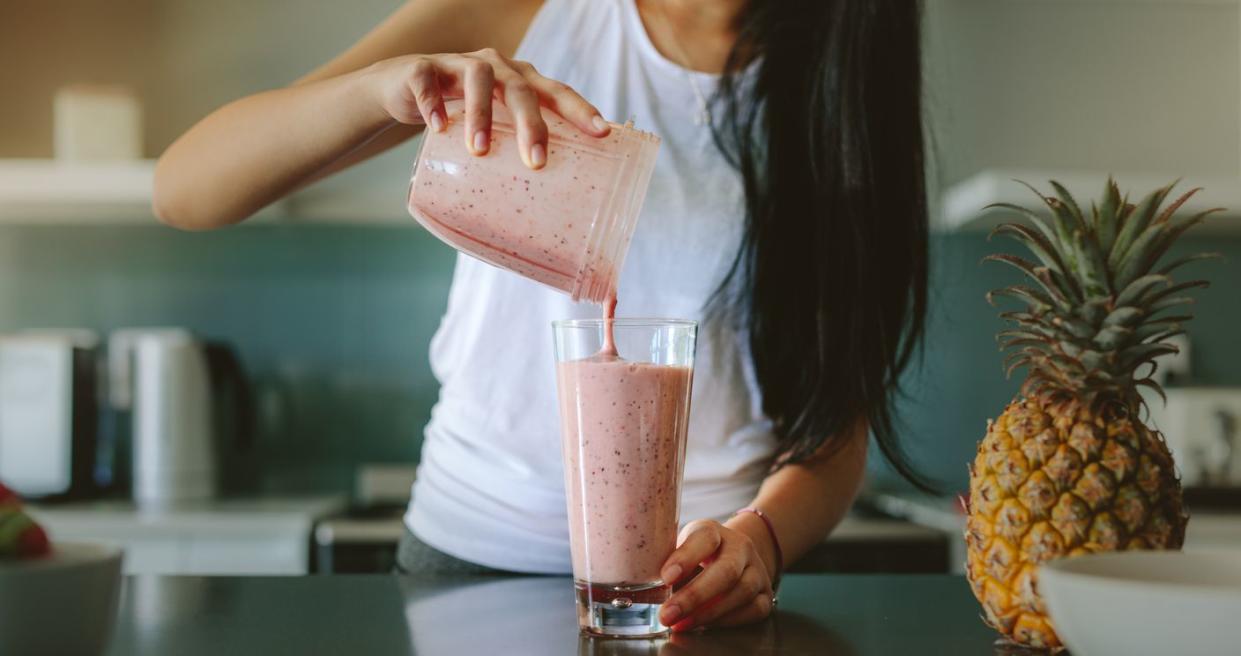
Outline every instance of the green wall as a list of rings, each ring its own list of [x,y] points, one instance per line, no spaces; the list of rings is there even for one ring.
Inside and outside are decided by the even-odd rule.
[[[255,383],[261,427],[246,470],[263,472],[262,477],[243,477],[237,486],[283,491],[349,487],[354,466],[360,462],[413,460],[417,457],[421,431],[438,392],[426,356],[428,342],[443,311],[454,253],[424,231],[406,228],[248,227],[194,234],[153,226],[105,228],[0,227],[0,330],[53,326],[82,326],[103,330],[126,326],[180,325],[236,345]]]
[[[1004,377],[994,335],[1005,326],[985,300],[986,291],[1017,281],[1020,274],[999,263],[979,263],[985,255],[998,250],[1011,250],[1010,240],[998,237],[989,242],[983,234],[936,235],[932,247],[933,273],[930,316],[922,360],[906,376],[906,395],[901,404],[904,433],[911,457],[930,475],[942,481],[948,490],[963,490],[967,480],[966,463],[972,459],[977,442],[983,437],[987,419],[996,417],[1016,393],[1020,383],[1019,373],[1010,381]],[[1186,266],[1179,275],[1210,278],[1213,287],[1196,292],[1195,320],[1189,323],[1194,384],[1241,386],[1241,238],[1190,237],[1173,250],[1173,255],[1203,251],[1221,251],[1226,258]],[[897,482],[886,467],[878,467],[880,481]]]
[[[426,358],[427,345],[443,310],[454,253],[423,231],[409,228],[247,227],[202,234],[182,233],[160,227],[76,228],[72,227],[0,227],[0,330],[49,326],[84,326],[102,330],[138,325],[185,325],[206,336],[235,342],[257,385],[261,432],[249,465],[263,475],[241,480],[244,487],[281,491],[346,488],[358,462],[414,461],[436,389]],[[931,319],[922,361],[910,374],[902,407],[906,438],[915,461],[954,490],[964,485],[965,468],[987,418],[998,414],[1018,384],[1003,378],[993,336],[1001,325],[982,295],[1012,278],[1004,266],[978,262],[1004,242],[988,243],[982,234],[935,236]],[[1241,385],[1241,239],[1198,237],[1180,250],[1222,250],[1229,259],[1200,265],[1192,272],[1210,276],[1216,285],[1202,293],[1192,329],[1195,369],[1204,384]],[[878,466],[880,480],[895,481]]]

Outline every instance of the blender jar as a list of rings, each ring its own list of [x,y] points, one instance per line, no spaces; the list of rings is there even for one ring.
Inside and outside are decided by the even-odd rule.
[[[461,251],[569,294],[574,299],[602,304],[614,291],[652,172],[660,138],[627,125],[614,124],[608,137],[591,137],[549,110],[542,110],[549,129],[547,165],[539,171],[530,170],[520,159],[513,117],[501,103],[494,104],[490,150],[484,156],[473,156],[465,146],[463,101],[446,102],[446,130],[438,133],[426,131],[412,172],[408,200],[408,212],[438,238]]]

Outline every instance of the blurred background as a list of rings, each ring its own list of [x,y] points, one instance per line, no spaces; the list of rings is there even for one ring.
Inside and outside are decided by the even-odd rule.
[[[239,96],[288,83],[340,52],[398,6],[398,0],[0,0],[0,326],[19,353],[31,330],[101,363],[93,373],[54,378],[56,388],[99,389],[97,408],[48,403],[50,422],[62,406],[116,454],[114,462],[94,462],[94,476],[112,487],[46,507],[47,523],[64,534],[129,534],[131,568],[153,571],[237,571],[245,558],[258,571],[382,566],[383,555],[338,546],[351,534],[363,545],[386,541],[394,516],[374,509],[401,506],[437,388],[427,363],[427,345],[444,308],[455,253],[410,220],[402,203],[416,144],[410,144],[298,194],[242,226],[205,234],[180,233],[157,223],[148,209],[152,161],[175,137],[212,109]],[[931,322],[922,358],[908,376],[901,406],[905,437],[917,462],[951,492],[963,490],[976,443],[1017,388],[1003,376],[993,334],[1002,327],[983,294],[1013,279],[1000,265],[979,263],[982,256],[1006,245],[986,239],[997,217],[979,209],[991,201],[1030,201],[1014,176],[1041,185],[1055,176],[1080,195],[1097,196],[1109,171],[1136,194],[1177,177],[1208,188],[1201,203],[1233,207],[1179,247],[1179,252],[1220,251],[1226,258],[1187,270],[1214,280],[1199,296],[1188,349],[1170,383],[1191,413],[1178,421],[1230,440],[1241,387],[1241,52],[1241,11],[1237,2],[1150,0],[926,0],[926,98],[934,220]],[[220,459],[222,502],[181,523],[137,514],[120,498],[132,481],[133,401],[114,391],[132,382],[103,359],[108,351],[134,350],[129,379],[141,378],[144,348],[183,346],[188,334],[192,343],[235,353],[254,407],[218,401],[232,393],[211,382],[215,413],[253,414],[255,431]],[[824,556],[828,564],[859,563],[860,552],[894,536],[939,544],[931,568],[957,563],[951,500],[914,496],[874,458],[867,508],[887,515],[887,539],[857,523],[860,548]],[[24,388],[41,373],[0,358],[0,395]],[[196,533],[208,521],[227,522],[233,542]],[[0,473],[24,465],[7,456],[0,418]],[[277,539],[246,531],[288,519]],[[857,566],[910,567],[897,547],[883,563]],[[121,329],[156,326],[182,329],[142,335]],[[382,531],[363,520],[382,514]]]

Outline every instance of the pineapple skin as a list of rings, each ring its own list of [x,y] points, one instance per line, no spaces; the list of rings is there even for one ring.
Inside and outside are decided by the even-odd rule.
[[[1138,549],[1179,549],[1183,543],[1187,518],[1183,512],[1181,486],[1163,436],[1145,426],[1134,411],[1115,405],[1097,408],[1063,392],[1016,398],[989,427],[972,463],[966,532],[967,576],[973,593],[981,603],[987,623],[1014,642],[1031,647],[1059,648],[1061,644],[1037,590],[1037,566],[1050,559],[1099,552]]]

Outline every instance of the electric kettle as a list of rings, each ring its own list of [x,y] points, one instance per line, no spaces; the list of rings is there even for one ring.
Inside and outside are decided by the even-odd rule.
[[[211,499],[219,495],[220,463],[227,449],[248,443],[252,421],[251,399],[243,369],[234,351],[224,344],[201,341],[185,328],[128,328],[111,333],[108,348],[110,404],[114,410],[131,413],[132,497],[141,506],[166,506]]]

